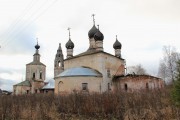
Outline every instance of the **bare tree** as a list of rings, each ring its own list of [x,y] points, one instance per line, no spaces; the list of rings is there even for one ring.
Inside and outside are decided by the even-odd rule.
[[[164,46],[163,49],[163,57],[160,61],[158,73],[158,76],[165,80],[165,82],[170,83],[174,82],[176,71],[177,73],[177,64],[176,64],[179,59],[180,61],[180,55],[177,51],[176,53],[176,49],[174,47],[170,46]]]
[[[147,74],[145,69],[143,68],[141,64],[139,64],[135,66],[129,66],[127,70],[129,74],[133,74],[142,75]]]

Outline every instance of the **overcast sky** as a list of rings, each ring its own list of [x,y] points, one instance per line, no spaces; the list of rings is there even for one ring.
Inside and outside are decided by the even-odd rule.
[[[37,37],[39,41],[41,60],[47,67],[47,79],[53,78],[53,67],[55,55],[60,42],[62,45],[64,55],[66,58],[66,52],[65,45],[68,40],[68,33],[67,28],[71,27],[71,38],[75,45],[74,51],[74,55],[85,51],[89,48],[88,32],[94,24],[91,16],[94,12],[95,16],[96,25],[100,24],[100,30],[104,35],[104,50],[109,53],[114,54],[113,44],[115,41],[115,36],[118,35],[118,39],[122,44],[122,56],[126,61],[128,66],[140,64],[146,69],[149,74],[155,75],[157,74],[159,61],[162,57],[162,49],[164,45],[170,45],[176,47],[177,51],[180,51],[179,43],[180,39],[180,0],[0,0],[0,79],[0,88],[3,89],[12,90],[12,85],[17,83],[25,79],[25,65],[33,60],[33,55],[35,52],[34,44],[35,46]]]

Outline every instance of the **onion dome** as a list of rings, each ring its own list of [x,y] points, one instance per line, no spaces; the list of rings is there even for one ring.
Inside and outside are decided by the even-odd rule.
[[[71,40],[70,38],[69,40],[66,44],[66,48],[69,49],[73,49],[74,48],[74,44]]]
[[[89,38],[93,38],[95,34],[98,30],[94,24],[93,27],[89,30],[88,34]]]
[[[113,48],[116,49],[121,49],[122,46],[120,42],[118,41],[117,36],[116,34],[116,40],[114,44],[113,43]]]
[[[35,49],[37,49],[37,51],[40,47],[38,44],[38,42],[36,46],[35,44]]]
[[[103,41],[104,37],[104,36],[99,30],[98,28],[98,30],[95,34],[94,37],[95,41]]]

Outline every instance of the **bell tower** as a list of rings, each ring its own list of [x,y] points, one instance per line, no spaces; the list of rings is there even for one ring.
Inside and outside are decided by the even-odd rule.
[[[56,54],[54,62],[54,77],[58,75],[59,74],[64,71],[64,57],[62,52],[61,43],[59,43],[59,47]]]
[[[39,49],[40,47],[38,43],[38,39],[37,41],[37,44],[35,46],[35,54],[33,56],[33,61],[30,63],[26,64],[26,80],[33,81],[31,80],[44,81],[46,78],[46,65],[40,62],[40,58]]]

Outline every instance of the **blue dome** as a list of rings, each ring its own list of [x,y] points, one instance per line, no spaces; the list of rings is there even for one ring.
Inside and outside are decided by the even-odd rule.
[[[96,70],[90,68],[84,67],[75,67],[73,68],[67,69],[58,75],[57,77],[66,77],[81,76],[89,76],[98,77],[102,77],[102,74]]]

